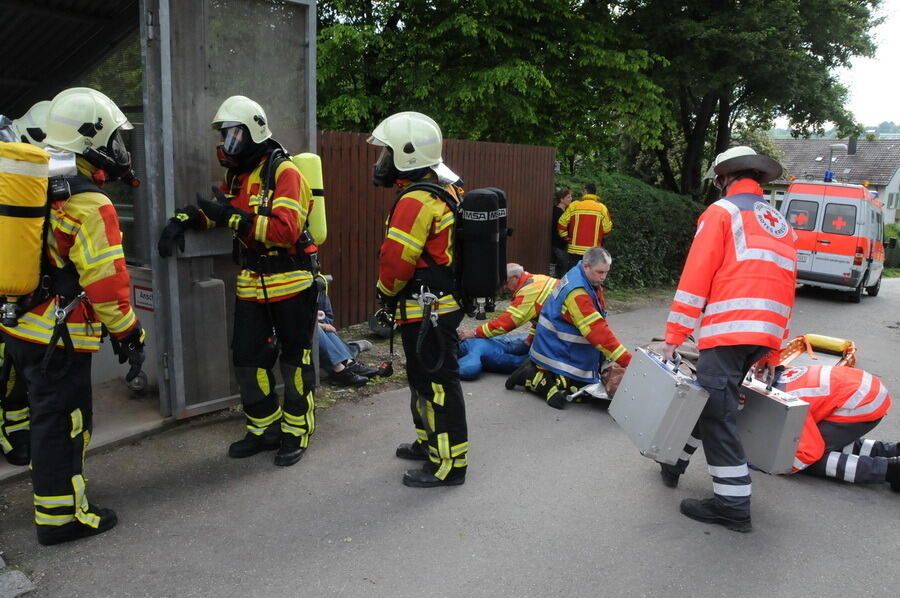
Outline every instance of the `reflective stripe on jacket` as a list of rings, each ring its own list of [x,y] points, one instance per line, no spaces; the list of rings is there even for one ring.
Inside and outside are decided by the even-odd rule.
[[[543,305],[559,280],[545,275],[525,273],[521,278],[519,285],[509,306],[500,316],[475,329],[476,336],[483,338],[489,338],[510,332],[527,322],[531,321],[532,325],[527,342],[531,342],[535,325]]]
[[[560,218],[557,224],[557,232],[568,244],[567,251],[572,254],[583,255],[589,248],[602,245],[604,238],[611,232],[613,225],[607,208],[596,194],[585,194],[580,200],[571,202]]]
[[[796,275],[796,235],[783,216],[762,199],[760,186],[750,179],[742,179],[731,186],[729,195],[707,208],[699,218],[697,230],[678,285],[666,326],[666,342],[678,345],[699,326],[697,337],[699,349],[743,344],[769,347],[777,351],[788,334],[788,325],[794,302]]]
[[[843,366],[810,366],[785,369],[777,387],[810,404],[795,458],[793,471],[799,471],[821,459],[825,450],[825,444],[818,427],[820,421],[843,423],[876,421],[886,415],[891,405],[891,396],[879,378],[860,369]]]
[[[293,255],[298,253],[297,243],[305,226],[310,206],[308,198],[304,198],[301,189],[302,176],[298,168],[289,160],[280,161],[276,169],[273,189],[268,189],[265,198],[260,197],[263,185],[262,178],[271,155],[262,159],[253,171],[235,175],[231,186],[224,180],[220,188],[230,197],[231,206],[255,214],[252,227],[246,234],[239,236],[239,241],[247,251],[273,254],[284,253]],[[290,298],[309,288],[314,280],[309,270],[295,270],[274,274],[266,274],[262,280],[259,273],[243,268],[236,278],[236,297],[240,300],[265,302],[267,297],[272,302]]]
[[[54,205],[50,213],[47,240],[47,255],[53,266],[61,268],[73,263],[78,275],[78,285],[85,290],[87,298],[71,312],[67,320],[67,325],[75,350],[82,352],[94,352],[100,349],[101,323],[117,338],[125,338],[139,323],[130,303],[130,281],[122,246],[122,236],[116,211],[106,194],[95,192],[83,192],[72,196],[66,201]],[[0,327],[11,336],[27,341],[46,345],[50,342],[55,324],[56,297],[52,297],[22,315],[16,327]],[[79,169],[83,175],[91,173],[79,157]],[[56,346],[64,347],[61,339]]]

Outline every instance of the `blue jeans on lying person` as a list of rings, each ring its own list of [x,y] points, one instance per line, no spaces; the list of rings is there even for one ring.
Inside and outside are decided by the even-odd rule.
[[[511,335],[507,334],[488,339],[478,338],[467,339],[459,342],[459,359],[460,379],[465,380],[475,380],[482,371],[508,374],[513,372],[521,363],[529,351],[529,346],[525,341],[528,335],[522,334]]]

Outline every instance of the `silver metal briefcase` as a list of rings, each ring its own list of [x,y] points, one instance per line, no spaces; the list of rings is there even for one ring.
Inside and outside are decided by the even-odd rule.
[[[742,403],[739,407],[736,419],[737,428],[749,463],[766,472],[774,474],[791,473],[794,459],[803,427],[809,408],[809,404],[775,388],[767,389],[765,382],[749,377],[744,381],[740,390]]]
[[[663,361],[661,356],[641,348],[637,348],[609,408],[609,413],[630,438],[644,456],[671,465],[676,463],[707,401],[708,393],[692,378],[678,370],[675,364]]]

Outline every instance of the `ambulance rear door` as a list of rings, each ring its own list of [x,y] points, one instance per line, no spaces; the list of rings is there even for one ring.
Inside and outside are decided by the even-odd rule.
[[[834,191],[844,191],[840,188],[831,188],[823,199],[823,209],[820,227],[816,235],[814,269],[817,276],[823,282],[854,288],[858,286],[865,269],[865,263],[853,265],[860,246],[859,239],[860,230],[863,226],[862,222],[866,214],[862,212],[860,199],[835,194]]]

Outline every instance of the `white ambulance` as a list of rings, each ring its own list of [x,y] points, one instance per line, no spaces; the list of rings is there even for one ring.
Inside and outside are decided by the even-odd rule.
[[[864,290],[871,296],[876,296],[879,291],[885,256],[883,212],[883,205],[865,186],[831,182],[795,181],[790,184],[780,209],[798,234],[798,282],[802,284],[847,292],[850,302],[858,303]],[[896,245],[896,239],[891,239],[890,246]]]

